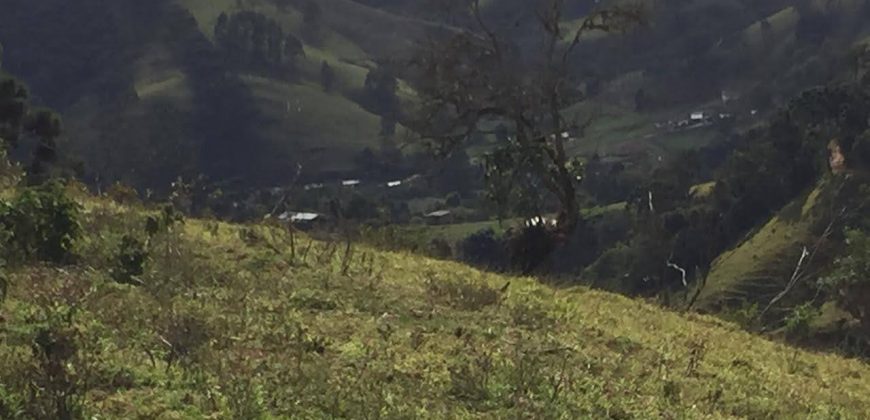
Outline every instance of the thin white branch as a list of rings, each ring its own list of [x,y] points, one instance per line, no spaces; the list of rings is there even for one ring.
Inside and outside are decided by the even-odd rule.
[[[806,259],[811,255],[806,246],[803,246],[801,256],[785,289],[773,298],[759,315],[760,317],[767,313],[771,307],[777,303],[791,291],[801,277],[802,268]]]
[[[649,191],[648,192],[648,204],[650,212],[654,213],[655,211],[653,203],[653,194],[651,190]]]
[[[834,226],[838,219],[844,215],[847,209],[844,206],[839,213],[833,216],[831,220],[822,234],[815,243],[811,253],[805,245],[802,250],[801,256],[785,289],[773,298],[767,305],[764,310],[759,313],[758,318],[762,318],[774,305],[784,298],[787,294],[791,292],[800,280],[805,277],[804,268],[804,263],[812,263],[812,261],[826,239],[832,234]]]
[[[684,287],[688,287],[687,280],[687,271],[683,268],[676,264],[668,260],[667,265],[668,267],[673,269],[681,273],[681,277],[682,283]]]

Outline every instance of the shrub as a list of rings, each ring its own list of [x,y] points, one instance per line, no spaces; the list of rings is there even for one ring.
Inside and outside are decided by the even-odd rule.
[[[786,319],[784,330],[786,337],[791,340],[799,341],[805,339],[808,335],[810,331],[810,326],[813,320],[817,318],[819,314],[817,309],[813,307],[811,303],[805,303],[793,309]]]
[[[554,249],[556,245],[556,239],[554,234],[546,226],[529,226],[522,229],[509,240],[509,249],[511,265],[517,270],[524,274],[529,274],[546,262]]]
[[[510,314],[511,320],[514,326],[523,327],[530,330],[534,330],[551,327],[555,320],[548,312],[545,306],[538,301],[526,298],[517,302],[510,307]]]
[[[33,342],[33,350],[36,361],[31,379],[31,387],[39,391],[31,395],[31,400],[27,402],[27,412],[37,418],[51,418],[64,419],[83,418],[82,408],[84,397],[82,378],[70,366],[79,364],[79,348],[76,338],[78,333],[75,329],[68,326],[51,325],[37,330]]]
[[[492,229],[485,229],[472,234],[458,243],[458,255],[461,260],[467,263],[492,269],[500,269],[505,267],[506,255],[505,246]]]
[[[81,226],[79,221],[80,205],[66,195],[64,188],[60,183],[53,182],[37,187],[24,189],[10,202],[0,202],[0,229],[5,233],[1,236],[7,257],[24,260],[36,259],[54,263],[66,263],[72,258],[74,243],[81,233]]]
[[[830,275],[822,280],[822,284],[836,299],[840,306],[861,322],[864,331],[870,334],[870,292],[870,236],[863,232],[854,230],[847,233],[847,241],[848,245],[847,254],[836,261],[834,269]]]
[[[456,309],[471,311],[480,311],[486,307],[499,303],[500,299],[500,292],[497,290],[485,284],[477,284],[453,278],[449,279],[441,278],[433,273],[427,273],[426,283],[429,295]]]
[[[4,147],[0,147],[0,187],[11,187],[18,184],[24,176],[19,164],[9,161],[7,153]]]
[[[198,361],[198,357],[201,349],[206,346],[212,334],[208,325],[202,318],[190,313],[181,313],[173,311],[163,320],[159,336],[166,348],[164,359],[168,371],[176,364],[188,367]]]
[[[439,238],[435,238],[430,241],[428,248],[428,252],[432,257],[440,259],[448,259],[452,258],[453,254],[452,249],[450,245],[445,239]]]
[[[160,214],[156,216],[150,216],[146,219],[145,230],[149,237],[153,237],[158,234],[171,230],[174,225],[184,223],[184,216],[176,210],[174,206],[167,204],[161,210]]]
[[[0,375],[0,418],[77,419],[84,418],[83,405],[89,392],[96,383],[94,376],[95,360],[99,357],[96,353],[96,341],[84,328],[78,315],[88,304],[89,292],[94,284],[79,275],[63,270],[38,269],[29,276],[28,293],[28,314],[17,327],[6,332],[10,343],[16,343],[21,351],[6,355],[4,368]]]
[[[148,257],[148,253],[144,242],[133,236],[129,235],[124,235],[114,259],[111,271],[112,277],[116,282],[127,284],[138,284],[142,282],[137,278],[144,273],[144,267]]]
[[[727,321],[733,322],[745,329],[752,329],[757,326],[761,309],[759,307],[757,303],[742,302],[741,306],[731,308],[727,308],[721,312],[718,316]]]
[[[118,182],[116,182],[107,189],[106,194],[112,200],[120,204],[135,204],[139,202],[139,197],[137,191],[133,188],[125,184]]]

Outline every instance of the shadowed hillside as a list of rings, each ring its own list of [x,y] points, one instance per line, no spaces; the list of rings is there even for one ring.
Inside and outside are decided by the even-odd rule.
[[[122,180],[136,185],[163,188],[177,175],[205,174],[214,180],[250,186],[288,182],[299,163],[313,179],[320,173],[350,173],[360,170],[353,158],[364,148],[379,145],[384,118],[396,119],[367,100],[364,93],[368,72],[385,66],[401,77],[409,53],[424,37],[460,28],[468,22],[452,19],[450,8],[431,3],[412,5],[389,1],[221,0],[165,0],[149,2],[86,0],[80,2],[3,0],[0,32],[7,70],[25,79],[37,100],[62,112],[66,118],[68,148],[83,160],[88,177],[95,182]],[[593,99],[580,119],[599,115],[581,154],[605,144],[608,151],[652,156],[723,141],[724,137],[705,133],[674,135],[654,131],[653,124],[716,102],[724,91],[741,100],[734,110],[743,115],[752,107],[765,113],[802,89],[831,78],[851,47],[868,34],[860,18],[867,9],[861,2],[766,2],[763,6],[739,1],[693,0],[670,5],[649,4],[650,24],[623,37],[596,37],[583,41],[581,59],[572,65],[576,81],[595,88]],[[293,76],[250,80],[261,73],[229,66],[213,35],[220,16],[247,11],[258,13],[301,41],[304,54],[295,60]],[[483,2],[483,14],[497,29],[512,32],[520,49],[539,48],[529,29],[534,23],[534,4],[501,0]],[[564,27],[571,28],[594,4],[579,1],[565,12]],[[415,93],[406,83],[400,83],[401,112],[406,113]],[[324,65],[330,66],[330,88],[321,92]],[[232,162],[222,160],[222,150],[239,157]],[[333,154],[323,155],[320,145],[329,144]],[[114,119],[104,118],[106,112],[118,112]],[[332,112],[340,108],[347,121]],[[623,126],[618,121],[638,121]]]

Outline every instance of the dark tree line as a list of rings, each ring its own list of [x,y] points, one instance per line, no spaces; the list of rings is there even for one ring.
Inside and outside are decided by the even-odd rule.
[[[59,117],[50,110],[33,107],[30,103],[29,91],[22,83],[11,77],[4,74],[0,67],[0,146],[7,155],[17,154],[22,155],[21,148],[29,151],[30,157],[25,157],[29,162],[26,168],[31,182],[39,182],[49,178],[53,165],[58,161],[57,140],[61,133],[61,123]],[[0,54],[2,54],[2,46],[0,46]]]
[[[260,13],[249,11],[243,11],[230,15],[224,13],[220,15],[214,29],[216,43],[225,53],[228,62],[239,69],[262,72],[278,76],[291,77],[295,72],[296,63],[298,58],[305,55],[302,42],[293,34],[285,33],[280,24]]]

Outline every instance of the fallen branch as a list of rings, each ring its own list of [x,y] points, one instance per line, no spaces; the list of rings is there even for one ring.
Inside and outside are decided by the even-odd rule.
[[[803,246],[802,252],[794,271],[785,289],[775,296],[758,315],[759,319],[763,317],[770,309],[774,305],[782,299],[794,288],[801,276],[800,276],[805,260],[811,255],[807,248]]]
[[[823,233],[816,241],[811,252],[804,245],[800,257],[785,289],[775,296],[758,315],[756,319],[762,319],[771,308],[785,297],[789,293],[793,290],[800,280],[806,277],[804,272],[805,266],[810,264],[821,247],[822,243],[832,234],[834,225],[839,217],[841,217],[848,210],[844,207],[838,214],[833,217]]]

